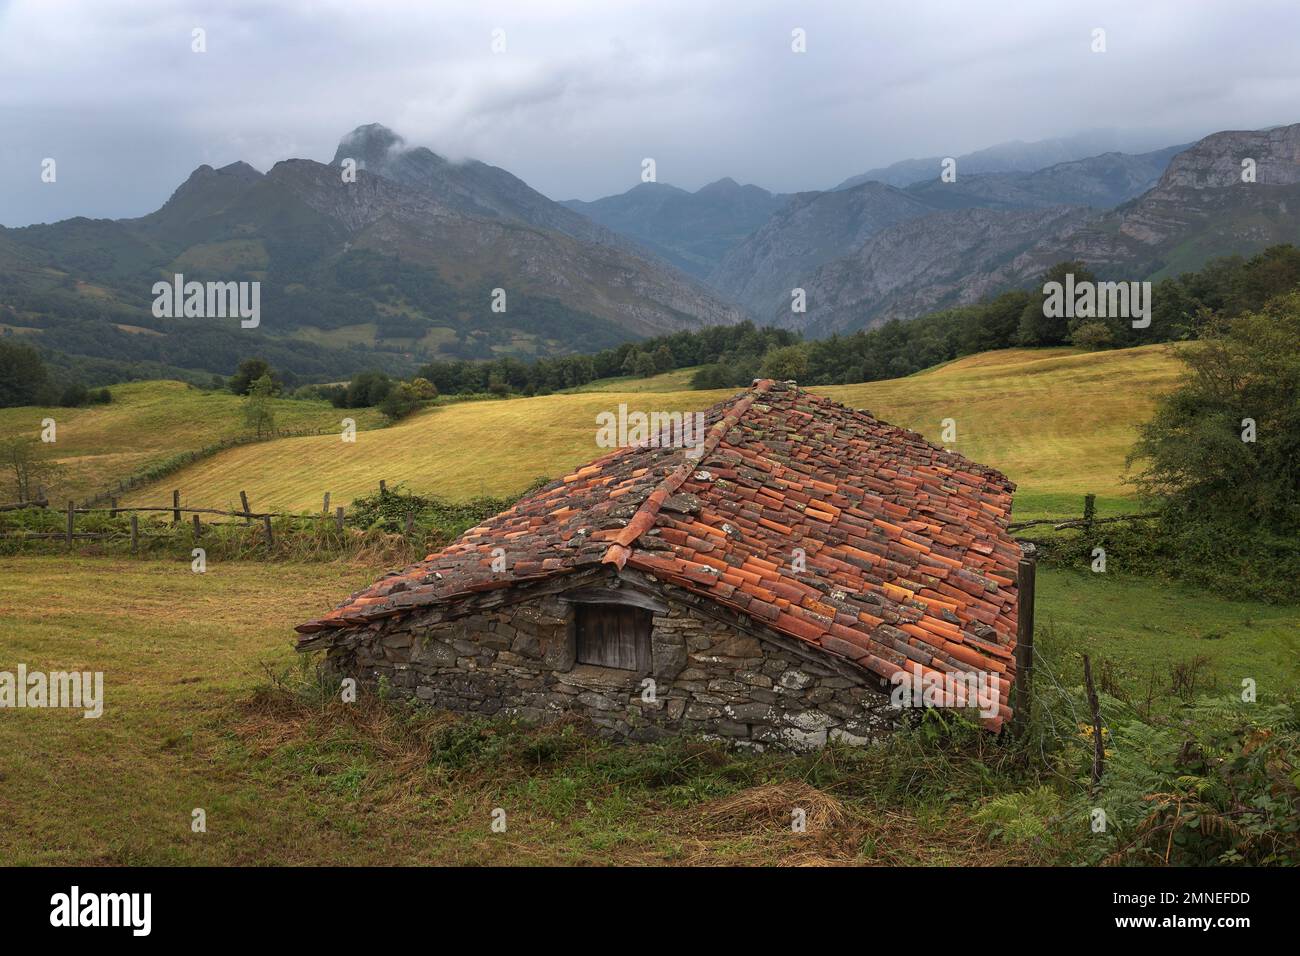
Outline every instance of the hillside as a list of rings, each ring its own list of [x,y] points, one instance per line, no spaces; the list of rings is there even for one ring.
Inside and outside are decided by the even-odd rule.
[[[1075,207],[1053,207],[1037,211],[1038,221],[1028,220],[1029,212],[969,209],[909,219],[871,236],[851,253],[800,276],[799,283],[808,289],[808,312],[802,316],[790,316],[787,302],[771,298],[766,316],[819,335],[877,325],[891,318],[909,318],[928,308],[971,303],[995,290],[1027,286],[1055,263],[1080,259],[1102,278],[1142,280],[1194,270],[1215,257],[1232,254],[1251,255],[1273,244],[1300,242],[1300,123],[1268,130],[1223,132],[1204,138],[1173,157],[1154,188],[1106,213]],[[1242,159],[1257,162],[1256,182],[1242,182]]]
[[[1184,144],[1135,155],[1114,152],[1058,164],[1029,173],[1014,172],[959,175],[954,182],[944,182],[936,175],[908,187],[906,192],[937,208],[961,208],[978,207],[994,209],[1036,208],[1057,205],[1078,205],[1101,209],[1113,208],[1138,196],[1155,186],[1173,158],[1188,147]]]
[[[701,410],[731,393],[681,390],[672,392],[591,391],[531,398],[456,404],[428,411],[380,432],[359,433],[355,445],[341,445],[335,436],[292,438],[224,451],[130,497],[133,504],[155,503],[172,488],[181,488],[189,500],[216,505],[237,501],[242,488],[263,506],[291,509],[316,509],[325,490],[340,504],[374,490],[379,480],[454,499],[519,493],[537,476],[553,477],[597,456],[595,415],[626,402],[631,410]],[[904,379],[814,389],[938,440],[944,418],[955,418],[959,436],[954,448],[978,461],[1001,468],[1021,485],[1017,506],[1024,514],[1070,498],[1069,509],[1079,511],[1077,495],[1090,491],[1112,498],[1126,493],[1120,477],[1136,424],[1148,418],[1154,397],[1173,383],[1178,367],[1162,345],[1087,354],[1068,349],[1002,351],[972,356]]]
[[[1090,130],[1070,136],[1027,142],[1018,140],[1002,143],[957,156],[958,168],[967,174],[990,174],[1035,172],[1052,166],[1119,151],[1132,153],[1151,149],[1159,143],[1152,143],[1152,135],[1110,130]],[[850,177],[834,188],[838,190],[848,189],[868,181],[876,181],[903,188],[935,177],[943,156],[906,159]]]
[[[632,239],[684,271],[704,279],[718,266],[726,252],[761,225],[784,204],[789,197],[771,193],[755,185],[740,185],[728,177],[709,184],[692,193],[664,183],[641,183],[624,193],[590,202],[570,200],[562,204],[614,232]]]
[[[776,320],[788,325],[792,288],[820,265],[839,257],[890,226],[930,214],[934,209],[904,191],[880,183],[870,182],[842,191],[796,194],[753,233],[729,250],[710,277],[710,283],[732,299],[743,304],[767,323]]]
[[[40,435],[40,422],[47,417],[55,419],[58,433],[52,457],[64,470],[46,489],[52,502],[60,505],[70,498],[81,502],[115,482],[175,455],[247,434],[240,398],[226,391],[203,391],[179,382],[153,381],[112,386],[113,403],[79,408],[41,407],[0,408],[0,436]],[[374,409],[337,410],[325,402],[273,399],[276,429],[295,431],[318,429],[338,432],[342,416],[354,417],[359,429],[374,428],[382,419]]]

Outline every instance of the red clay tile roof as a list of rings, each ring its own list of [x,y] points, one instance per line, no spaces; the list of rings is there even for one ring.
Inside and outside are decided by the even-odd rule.
[[[766,381],[705,413],[708,427],[702,454],[693,459],[681,448],[619,448],[532,494],[419,564],[382,579],[322,618],[297,627],[302,634],[354,626],[417,608],[601,564],[632,567],[697,593],[885,678],[916,663],[926,672],[992,671],[1002,676],[1000,714],[984,723],[995,730],[1010,716],[1009,697],[1014,670],[1019,547],[1007,532],[1014,486],[1003,474],[932,445],[919,435],[786,383]],[[506,572],[491,571],[496,548],[504,549]],[[806,570],[793,570],[794,548],[805,549]]]

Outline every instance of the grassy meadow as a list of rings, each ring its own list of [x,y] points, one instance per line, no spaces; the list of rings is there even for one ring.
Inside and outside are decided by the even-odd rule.
[[[6,623],[0,667],[104,672],[106,705],[99,720],[52,709],[7,711],[0,723],[0,864],[381,864],[818,863],[971,865],[1070,862],[1075,848],[1058,840],[998,843],[978,821],[979,807],[1024,785],[1005,752],[987,740],[959,752],[887,744],[861,753],[835,748],[808,756],[731,754],[710,743],[620,746],[594,740],[570,725],[539,729],[513,728],[367,700],[353,708],[276,689],[276,681],[295,679],[301,665],[291,647],[292,627],[373,578],[375,569],[353,564],[214,563],[200,576],[185,562],[48,557],[0,558],[0,615]],[[1212,655],[1202,679],[1231,687],[1244,672],[1258,679],[1263,700],[1294,679],[1300,609],[1265,609],[1186,592],[1043,568],[1039,599],[1046,661],[1040,680],[1077,680],[1079,650],[1113,661],[1139,696],[1154,673],[1157,694],[1167,694],[1170,667],[1200,653]],[[809,833],[790,833],[790,806],[808,808]],[[507,833],[490,832],[491,812],[506,809]],[[190,831],[192,809],[206,810],[207,833]]]
[[[259,507],[293,510],[317,508],[326,490],[338,504],[374,490],[380,480],[456,500],[482,495],[505,496],[519,493],[537,477],[555,477],[597,456],[595,416],[626,401],[630,409],[680,411],[703,409],[735,392],[686,390],[687,373],[678,370],[633,386],[618,378],[572,392],[532,398],[452,404],[423,411],[388,429],[358,433],[355,444],[342,443],[337,435],[309,436],[231,449],[182,469],[159,485],[138,490],[127,499],[131,504],[159,504],[179,487],[188,501],[215,506],[237,503],[242,488]],[[1174,383],[1179,367],[1163,345],[1086,354],[1072,349],[1014,350],[977,355],[899,380],[813,389],[938,441],[945,417],[956,421],[957,439],[951,447],[977,461],[998,467],[1018,482],[1017,517],[1080,513],[1085,491],[1099,495],[1101,513],[1132,510],[1121,478],[1136,424],[1148,417],[1155,397]]]
[[[0,717],[0,864],[706,864],[1024,865],[1090,862],[1087,826],[1046,785],[1069,791],[1066,774],[983,732],[936,741],[919,730],[862,751],[835,747],[807,755],[733,753],[696,739],[630,746],[599,741],[571,723],[529,729],[364,697],[348,707],[311,686],[309,662],[293,652],[293,625],[324,612],[388,568],[379,549],[307,563],[293,551],[213,550],[205,574],[191,573],[188,557],[93,555],[80,547],[0,557],[0,669],[103,671],[106,712],[95,721],[69,711],[9,710]],[[538,476],[559,474],[594,457],[595,415],[623,403],[645,410],[700,409],[733,393],[690,391],[688,369],[645,380],[612,379],[551,397],[449,403],[380,430],[373,410],[341,412],[319,403],[277,402],[280,428],[335,428],[342,413],[359,419],[355,445],[331,435],[279,439],[222,451],[132,495],[129,503],[159,504],[179,487],[188,505],[235,505],[243,488],[257,507],[316,510],[325,491],[340,505],[374,490],[380,478],[452,500],[516,494]],[[1017,516],[1076,515],[1084,492],[1097,492],[1101,514],[1134,509],[1120,475],[1135,429],[1178,372],[1165,346],[1120,351],[1020,350],[973,356],[899,380],[816,390],[938,439],[944,417],[957,420],[956,451],[1003,469],[1018,482]],[[1104,692],[1161,717],[1199,694],[1227,695],[1253,678],[1262,702],[1278,701],[1300,687],[1300,607],[1252,604],[1153,579],[1040,566],[1037,591],[1037,695],[1074,700],[1087,653]],[[0,430],[35,428],[47,413],[56,419],[70,487],[87,494],[154,461],[241,432],[238,398],[157,382],[114,387],[114,404],[83,409],[0,410]],[[790,832],[790,807],[808,809],[808,833]],[[207,812],[207,833],[190,830],[195,807]],[[507,812],[506,833],[489,828],[495,807]],[[1076,734],[1069,709],[1054,734]]]
[[[56,421],[56,440],[52,457],[62,471],[46,488],[52,501],[83,500],[107,488],[111,484],[174,455],[247,434],[241,398],[225,391],[207,391],[176,381],[148,381],[111,386],[112,403],[75,408],[51,407],[0,408],[0,436],[28,435],[39,438],[45,417]],[[341,417],[351,414],[360,429],[378,426],[382,418],[373,408],[341,411],[324,402],[273,399],[276,429],[295,431],[320,428],[338,431]]]

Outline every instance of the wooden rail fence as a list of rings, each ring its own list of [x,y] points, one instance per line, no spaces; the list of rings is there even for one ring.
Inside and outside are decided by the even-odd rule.
[[[73,500],[68,501],[62,512],[66,515],[65,528],[60,532],[37,532],[15,531],[0,533],[0,538],[51,539],[64,539],[70,547],[75,539],[105,539],[126,537],[121,532],[77,532],[75,526],[77,516],[108,512],[110,519],[129,512],[131,548],[135,551],[141,537],[161,537],[161,535],[142,535],[139,529],[139,514],[144,513],[170,513],[172,526],[181,525],[183,515],[191,515],[194,541],[198,541],[203,533],[202,515],[242,519],[246,525],[261,522],[263,538],[268,547],[274,547],[273,518],[292,518],[298,520],[333,521],[340,533],[345,528],[346,508],[341,504],[330,510],[330,492],[324,492],[321,513],[261,511],[252,511],[246,491],[239,491],[242,510],[182,506],[181,491],[173,489],[171,505],[158,506],[137,506],[119,505],[117,497],[110,497],[108,507],[90,505],[78,508]],[[49,508],[49,503],[42,487],[34,500],[0,505],[0,512]],[[414,514],[408,514],[404,530],[409,536],[414,530]],[[387,492],[386,481],[379,480],[381,494]]]

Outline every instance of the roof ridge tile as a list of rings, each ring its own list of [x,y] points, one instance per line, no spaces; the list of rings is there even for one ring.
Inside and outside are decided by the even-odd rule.
[[[684,454],[685,461],[663,478],[648,496],[620,534],[616,536],[602,559],[602,563],[614,564],[621,571],[631,553],[631,545],[655,523],[664,501],[674,494],[722,440],[723,436],[737,424],[759,396],[766,394],[775,384],[772,379],[755,380],[750,388],[722,411],[719,418],[709,430],[700,446],[700,453],[692,458],[689,448]]]

